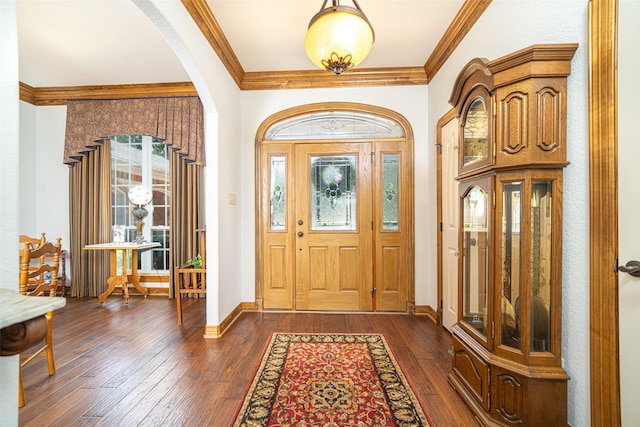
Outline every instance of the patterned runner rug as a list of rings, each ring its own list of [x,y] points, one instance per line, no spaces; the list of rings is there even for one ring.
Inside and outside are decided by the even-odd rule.
[[[376,426],[434,426],[408,382],[383,336],[379,334],[297,334],[273,333],[243,401],[238,410],[233,426],[254,426],[331,427],[346,426],[353,427]]]

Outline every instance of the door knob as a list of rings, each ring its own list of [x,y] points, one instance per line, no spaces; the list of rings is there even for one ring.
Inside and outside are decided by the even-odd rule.
[[[298,237],[301,237],[305,234],[301,231],[300,231],[297,233]]]
[[[617,271],[619,271],[630,274],[632,276],[636,277],[640,277],[640,261],[634,261],[636,260],[627,262],[625,266],[619,266],[617,267]]]

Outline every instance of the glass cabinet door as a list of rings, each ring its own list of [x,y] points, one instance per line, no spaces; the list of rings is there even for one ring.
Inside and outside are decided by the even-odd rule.
[[[532,183],[531,206],[531,243],[530,278],[531,294],[530,347],[532,352],[551,352],[550,346],[551,332],[551,296],[555,291],[552,287],[552,264],[553,258],[552,249],[552,181],[534,181]]]
[[[464,194],[462,201],[463,222],[462,245],[463,249],[462,270],[462,305],[461,309],[462,320],[468,329],[478,334],[486,340],[487,332],[487,305],[489,298],[488,278],[489,274],[489,202],[489,190],[479,185],[473,185]]]
[[[472,102],[465,118],[464,127],[463,164],[465,165],[483,160],[487,158],[489,154],[488,127],[488,111],[483,97],[477,97]]]
[[[490,111],[491,99],[490,95],[483,90],[479,88],[471,93],[467,102],[463,108],[462,113],[461,146],[459,169],[459,173],[463,174],[490,165],[492,161],[492,156],[491,129],[492,123]]]
[[[520,336],[521,320],[520,322],[522,286],[522,244],[521,221],[522,216],[521,201],[523,185],[522,181],[502,182],[502,207],[500,243],[501,262],[498,274],[501,278],[500,314],[501,332],[500,344],[520,350],[521,346]]]

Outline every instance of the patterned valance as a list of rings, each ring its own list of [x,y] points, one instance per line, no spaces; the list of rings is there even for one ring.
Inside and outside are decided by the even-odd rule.
[[[153,98],[106,100],[70,100],[67,104],[67,117],[64,156],[64,163],[71,166],[82,159],[89,151],[93,150],[106,139],[114,135],[127,134],[151,135],[161,139],[189,163],[204,165],[204,129],[203,106],[198,97],[173,97],[169,98]]]

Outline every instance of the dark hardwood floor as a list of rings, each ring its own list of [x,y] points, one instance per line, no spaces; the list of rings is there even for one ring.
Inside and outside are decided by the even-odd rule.
[[[203,336],[205,321],[205,300],[185,299],[183,326],[177,325],[174,301],[161,296],[142,297],[132,296],[128,305],[118,296],[113,295],[101,306],[95,298],[68,298],[66,307],[57,311],[54,320],[54,347],[57,372],[52,378],[48,376],[44,357],[34,361],[23,370],[26,404],[19,412],[19,425],[24,426],[82,426],[91,425],[114,426],[229,426],[257,365],[271,332],[376,332],[385,334],[402,367],[435,424],[439,426],[477,426],[472,414],[446,380],[451,364],[450,337],[445,330],[435,325],[426,317],[398,314],[243,313],[221,338],[205,340]]]

